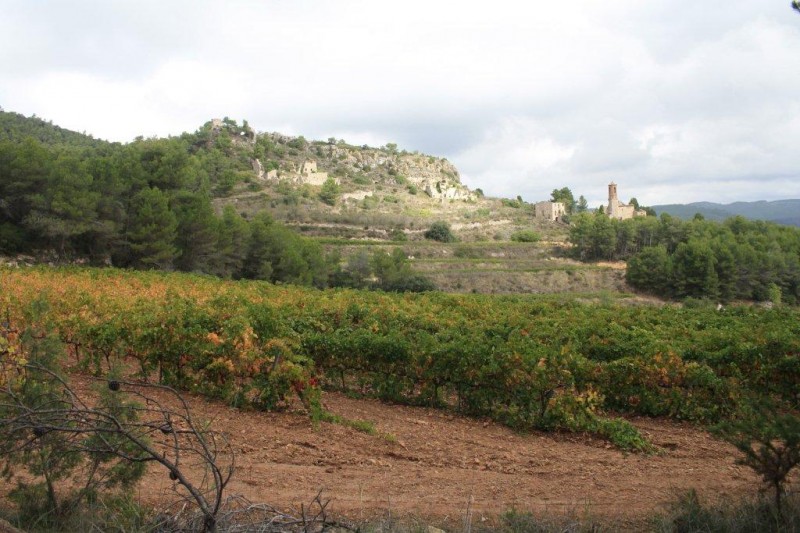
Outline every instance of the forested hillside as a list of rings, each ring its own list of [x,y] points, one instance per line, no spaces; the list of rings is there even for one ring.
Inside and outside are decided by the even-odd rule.
[[[730,218],[723,222],[708,221],[699,216],[687,222],[664,214],[660,217],[642,217],[621,221],[611,219],[601,214],[583,214],[572,219],[570,237],[576,256],[583,260],[628,260],[627,281],[636,288],[662,297],[687,298],[705,298],[723,301],[738,299],[796,303],[800,297],[800,229],[761,221],[751,221],[741,217]]]
[[[531,235],[533,243],[548,232],[565,231],[566,225],[534,223],[530,204],[518,200],[488,200],[462,186],[455,168],[447,160],[398,150],[394,144],[379,148],[350,146],[342,140],[314,141],[272,133],[256,133],[248,124],[229,119],[209,121],[195,132],[162,139],[137,139],[129,144],[110,143],[14,113],[0,111],[0,255],[30,254],[58,262],[80,261],[98,265],[205,273],[225,278],[247,278],[325,287],[336,286],[422,291],[435,287],[420,271],[427,271],[444,287],[456,290],[516,291],[539,291],[509,280],[521,271],[568,270],[571,276],[576,266],[564,262],[507,264],[518,253],[508,248],[487,252],[479,244],[444,247],[439,255],[452,263],[428,265],[425,257],[416,257],[417,271],[411,269],[409,255],[434,257],[426,250],[413,253],[398,247],[359,249],[300,236],[297,229],[319,236],[373,238],[390,245],[411,238],[450,242],[455,239],[447,224],[433,217],[450,216],[464,232],[474,230],[474,241],[517,240],[516,236]],[[800,229],[736,217],[719,223],[697,216],[687,222],[665,214],[617,222],[601,214],[579,213],[572,215],[569,230],[575,258],[584,261],[628,260],[627,281],[632,287],[663,297],[797,302],[800,297]],[[478,280],[488,269],[496,271],[487,282]],[[500,269],[490,262],[504,262]]]
[[[17,113],[6,112],[0,107],[0,141],[6,140],[19,142],[30,137],[42,143],[53,145],[58,144],[65,144],[73,146],[98,147],[109,144],[105,141],[94,138],[90,135],[67,130],[35,116],[27,117]]]
[[[277,142],[270,136],[257,137],[245,121],[241,126],[229,118],[219,124],[208,123],[195,133],[162,139],[137,139],[130,144],[109,143],[60,128],[41,120],[2,111],[0,123],[0,254],[43,254],[59,261],[80,261],[124,267],[201,272],[227,278],[247,278],[321,286],[339,283],[351,285],[420,290],[433,288],[428,281],[410,272],[405,256],[377,253],[360,267],[360,277],[354,282],[335,255],[327,256],[316,241],[304,238],[273,219],[263,208],[254,212],[233,208],[234,202],[214,204],[235,190],[263,188],[252,167],[255,154],[271,165],[270,155],[288,165],[292,157],[303,158],[292,146],[298,142],[288,137]],[[289,205],[311,196],[308,190],[277,182],[276,187],[286,186],[281,202]],[[313,202],[324,203],[324,190],[322,186]]]
[[[742,216],[749,219],[770,221],[788,225],[800,226],[800,200],[795,199],[788,200],[741,202],[736,202],[729,204],[722,204],[710,202],[700,202],[685,204],[657,205],[652,208],[659,214],[665,213],[684,219],[690,219],[698,213],[707,219],[716,220],[723,220],[736,216]]]

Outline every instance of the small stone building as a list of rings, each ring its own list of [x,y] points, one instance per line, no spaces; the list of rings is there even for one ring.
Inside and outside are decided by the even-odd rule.
[[[301,165],[300,174],[308,174],[317,173],[317,165],[316,161],[306,161]]]
[[[324,172],[319,172],[317,169],[317,165],[316,161],[306,161],[301,165],[300,172],[300,182],[315,185],[323,185],[328,178],[328,173]]]
[[[564,215],[566,215],[566,206],[561,202],[543,201],[534,204],[534,215],[536,219],[552,221],[561,221]]]

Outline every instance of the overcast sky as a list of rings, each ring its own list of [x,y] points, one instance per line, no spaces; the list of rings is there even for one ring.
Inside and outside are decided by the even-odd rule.
[[[0,105],[6,110],[42,117],[64,127],[115,141],[195,130],[212,117],[246,119],[257,130],[302,135],[310,139],[343,138],[349,142],[377,146],[394,141],[401,148],[447,157],[458,167],[466,184],[497,196],[521,196],[530,202],[546,199],[552,189],[567,186],[595,206],[605,201],[608,181],[616,180],[623,201],[634,195],[644,204],[800,198],[800,14],[789,8],[790,0],[705,0],[433,1],[260,0],[242,1],[74,1],[0,0]]]

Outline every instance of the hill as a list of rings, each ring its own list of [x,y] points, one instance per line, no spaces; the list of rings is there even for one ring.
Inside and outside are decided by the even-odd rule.
[[[800,199],[790,199],[788,200],[744,202],[737,202],[729,204],[721,204],[710,202],[699,202],[687,204],[677,204],[657,205],[652,207],[658,214],[665,213],[684,219],[688,219],[699,213],[709,220],[722,220],[735,216],[742,216],[748,219],[769,221],[787,225],[800,226]]]
[[[377,254],[391,252],[446,290],[462,292],[517,292],[617,290],[624,286],[620,271],[585,268],[563,258],[567,225],[534,220],[532,206],[519,199],[488,198],[462,185],[458,170],[444,158],[399,149],[393,143],[382,147],[356,146],[341,140],[314,141],[273,133],[260,133],[229,118],[210,120],[194,132],[166,138],[139,138],[127,144],[107,143],[36,118],[0,111],[0,225],[0,255],[28,254],[50,262],[84,262],[125,267],[173,269],[231,277],[328,286],[354,281],[339,272],[361,262],[358,285],[383,283],[372,266]],[[449,224],[458,242],[432,245],[423,234],[438,220]],[[547,244],[512,242],[523,229],[525,240],[540,239]],[[415,282],[403,287],[428,287]],[[399,272],[409,273],[407,264]]]
[[[229,205],[246,218],[267,211],[273,218],[304,229],[305,234],[322,237],[389,239],[392,232],[404,232],[410,239],[421,238],[421,232],[435,220],[444,220],[461,227],[460,236],[463,240],[507,240],[515,230],[532,228],[532,207],[520,201],[484,197],[480,190],[472,191],[461,183],[458,170],[446,159],[426,154],[401,150],[391,143],[383,147],[355,146],[343,140],[309,141],[302,137],[254,131],[245,120],[241,124],[230,118],[210,120],[193,133],[182,133],[178,137],[138,139],[128,144],[108,143],[85,134],[67,130],[35,116],[29,117],[0,110],[0,142],[15,154],[24,142],[32,139],[51,154],[38,153],[22,158],[29,164],[31,159],[55,159],[66,154],[77,156],[96,189],[112,174],[118,188],[137,188],[136,180],[160,189],[203,191],[209,196],[218,215]],[[546,225],[536,228],[549,239],[564,239],[565,229]],[[9,174],[26,174],[27,169],[10,169]],[[120,191],[102,191],[103,196],[113,196]]]
[[[403,150],[391,143],[382,147],[356,146],[341,140],[311,141],[278,133],[257,133],[228,119],[210,121],[190,138],[208,139],[212,150],[232,146],[236,154],[238,178],[228,180],[215,190],[214,206],[219,210],[226,205],[234,205],[238,211],[249,216],[265,210],[277,219],[299,229],[308,236],[335,238],[382,240],[398,239],[423,240],[422,234],[434,221],[443,220],[459,228],[458,237],[463,241],[508,240],[515,231],[534,228],[549,240],[565,240],[565,227],[534,223],[531,205],[517,200],[484,197],[480,189],[472,191],[461,183],[458,169],[446,159],[431,155]]]
[[[0,140],[21,141],[28,137],[33,138],[42,143],[53,145],[65,145],[81,147],[97,147],[109,144],[108,142],[94,138],[90,135],[76,132],[60,127],[35,116],[27,117],[17,113],[4,111],[0,107]]]

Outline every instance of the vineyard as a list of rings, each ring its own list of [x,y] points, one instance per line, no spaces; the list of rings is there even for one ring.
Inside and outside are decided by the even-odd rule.
[[[315,423],[327,416],[319,400],[324,390],[337,390],[396,403],[436,407],[474,416],[487,417],[517,429],[539,429],[592,433],[623,449],[649,452],[653,447],[630,423],[609,413],[626,413],[716,423],[749,396],[772,394],[797,407],[800,376],[800,323],[796,308],[729,307],[725,309],[636,306],[619,303],[583,303],[569,296],[490,296],[431,293],[407,295],[347,290],[320,290],[250,281],[222,281],[205,276],[112,270],[35,268],[2,271],[0,301],[12,325],[38,328],[44,320],[60,335],[72,364],[102,376],[120,362],[143,378],[219,399],[234,406],[273,411],[298,395]]]

